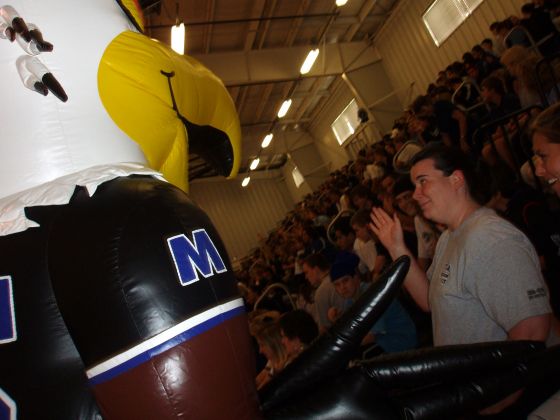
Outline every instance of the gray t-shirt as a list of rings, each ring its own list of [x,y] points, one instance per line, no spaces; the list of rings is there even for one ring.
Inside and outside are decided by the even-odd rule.
[[[434,345],[460,344],[506,340],[508,331],[523,319],[552,312],[548,300],[548,293],[540,269],[538,257],[531,243],[522,232],[487,208],[480,208],[468,217],[457,230],[443,232],[437,244],[434,259],[427,274],[430,281],[429,300],[432,313]]]
[[[326,328],[330,327],[331,323],[328,318],[327,314],[330,307],[336,307],[340,313],[344,310],[345,299],[340,296],[336,291],[332,282],[330,276],[326,276],[316,290],[314,296],[314,307],[315,305],[313,316],[320,328]]]

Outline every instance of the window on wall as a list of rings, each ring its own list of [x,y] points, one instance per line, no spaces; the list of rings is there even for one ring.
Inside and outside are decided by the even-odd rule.
[[[296,165],[293,169],[292,172],[292,176],[295,184],[298,189],[304,181],[304,177],[303,176]]]
[[[344,109],[338,117],[334,121],[331,125],[332,130],[339,144],[341,145],[353,134],[360,123],[358,116],[358,106],[354,98]]]
[[[422,17],[424,23],[436,45],[439,47],[467,18],[484,0],[435,0],[426,11]]]

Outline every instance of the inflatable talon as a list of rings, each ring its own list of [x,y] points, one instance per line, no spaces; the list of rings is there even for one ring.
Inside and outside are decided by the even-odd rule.
[[[31,38],[35,45],[38,53],[43,52],[52,52],[54,48],[52,44],[44,40],[41,32],[34,24],[29,24]]]
[[[68,97],[60,84],[53,75],[52,73],[48,72],[42,76],[41,80],[45,87],[56,97],[63,102],[66,102],[68,99]]]
[[[7,39],[11,42],[15,42],[15,32],[12,27],[11,27],[6,23],[0,22],[0,39]]]
[[[48,88],[46,87],[44,83],[38,81],[34,83],[34,90],[40,94],[44,96],[47,96],[48,92]]]
[[[31,38],[28,27],[23,19],[19,17],[17,17],[12,20],[12,26],[17,35],[20,35],[26,42],[30,42]]]
[[[63,102],[67,101],[68,97],[60,84],[45,65],[36,57],[28,56],[22,56],[17,59],[16,64],[19,74],[24,86],[45,96],[47,95],[49,91],[56,97]]]
[[[0,16],[8,26],[12,28],[14,33],[22,36],[24,40],[28,43],[31,39],[28,28],[25,22],[18,13],[13,7],[9,5],[4,6],[0,7]]]
[[[21,48],[29,55],[37,55],[43,52],[51,52],[53,49],[53,45],[43,40],[42,34],[38,29],[36,25],[29,23],[27,25],[28,29],[29,39],[25,39],[20,33],[16,33],[16,39]]]
[[[21,18],[16,10],[10,6],[0,7],[0,17],[4,22],[0,24],[0,30],[4,39],[8,39],[12,42],[17,39],[18,43],[27,54],[36,55],[42,52],[49,52],[53,50],[53,45],[45,41],[41,32],[35,24],[31,23],[27,23]]]

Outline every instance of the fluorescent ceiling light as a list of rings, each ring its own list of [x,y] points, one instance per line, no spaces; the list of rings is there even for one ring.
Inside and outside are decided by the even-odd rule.
[[[309,72],[317,58],[319,54],[319,49],[317,48],[310,51],[300,69],[300,73],[302,74],[306,74]]]
[[[255,170],[258,167],[260,160],[259,158],[256,158],[251,162],[250,167],[251,170]]]
[[[340,7],[345,5],[346,4],[348,0],[336,0],[336,5]]]
[[[279,119],[280,118],[283,118],[287,113],[291,105],[292,101],[293,100],[289,99],[284,101],[279,110],[277,115]]]
[[[185,34],[185,27],[184,23],[180,23],[180,24],[172,26],[171,31],[171,48],[178,53],[182,55],[184,54]]]
[[[244,178],[241,185],[243,186],[241,187],[245,187],[249,184],[250,180],[250,177],[248,176]]]
[[[272,133],[268,133],[264,138],[262,142],[261,147],[264,148],[268,147],[271,142],[273,138],[273,134]]]

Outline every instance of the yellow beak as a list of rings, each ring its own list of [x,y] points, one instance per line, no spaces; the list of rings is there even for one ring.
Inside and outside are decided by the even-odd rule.
[[[166,179],[186,191],[188,187],[188,153],[189,143],[194,152],[204,158],[220,173],[233,178],[239,169],[240,157],[240,126],[234,103],[220,79],[197,61],[187,56],[178,55],[167,46],[138,33],[128,31],[120,34],[106,48],[98,69],[98,87],[101,100],[109,115],[122,130],[140,145],[151,167],[163,173]]]

